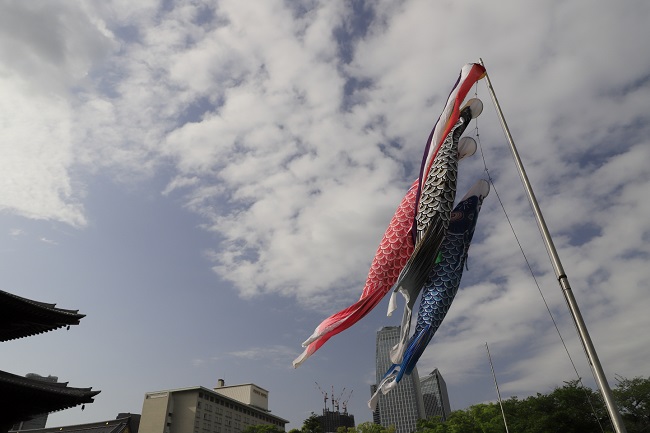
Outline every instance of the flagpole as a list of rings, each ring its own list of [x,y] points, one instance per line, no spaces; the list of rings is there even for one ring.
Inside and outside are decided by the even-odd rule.
[[[507,433],[509,433],[508,427],[507,425],[506,418],[502,402],[502,400],[498,385],[497,380],[493,366],[488,346],[488,344],[486,341],[485,345],[493,377],[500,407],[501,409],[503,419],[506,432]]]
[[[590,363],[614,428],[617,433],[627,433],[620,414],[614,401],[612,393],[607,381],[601,364],[577,304],[568,280],[549,232],[520,158],[513,139],[499,104],[487,71],[485,76],[490,94],[497,111],[498,116],[505,133],[518,170],[530,202],[553,266],[558,282],[563,293],[588,359]],[[482,58],[480,64],[485,67]]]

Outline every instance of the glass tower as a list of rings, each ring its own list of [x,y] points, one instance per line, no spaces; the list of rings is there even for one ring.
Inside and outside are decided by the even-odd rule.
[[[417,420],[426,417],[417,368],[414,368],[410,375],[405,375],[396,387],[386,395],[380,394],[376,411],[378,416],[372,419],[379,418],[379,424],[385,427],[394,425],[397,433],[410,433],[416,429]],[[389,350],[398,343],[400,334],[400,327],[383,327],[377,334],[376,345],[376,379],[378,384],[392,363],[389,357]]]
[[[440,417],[442,421],[446,421],[451,412],[446,384],[438,369],[434,369],[433,372],[421,380],[420,385],[422,393],[426,417],[427,418],[434,417]]]

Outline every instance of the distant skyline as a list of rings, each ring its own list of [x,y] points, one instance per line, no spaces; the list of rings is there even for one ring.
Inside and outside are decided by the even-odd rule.
[[[644,195],[650,186],[650,61],[643,44],[649,38],[650,3],[640,0],[595,5],[587,0],[485,3],[477,1],[446,3],[419,0],[254,2],[185,0],[125,2],[43,1],[0,0],[0,290],[86,314],[80,325],[3,344],[1,369],[16,374],[54,375],[71,386],[101,390],[94,403],[49,415],[48,427],[111,419],[121,412],[140,413],[145,392],[193,386],[214,387],[220,377],[228,384],[253,383],[268,390],[271,413],[290,420],[287,429],[299,428],[311,412],[321,413],[322,389],[354,390],[347,408],[357,423],[373,420],[366,405],[375,376],[375,334],[384,326],[398,326],[401,317],[386,317],[387,299],[356,325],[333,338],[296,370],[291,365],[304,341],[324,318],[358,299],[378,243],[399,201],[417,175],[426,139],[463,64],[484,60],[608,378],[649,376],[650,336],[640,330],[650,328],[650,204]],[[474,89],[486,108],[466,132],[480,143],[480,151],[460,163],[458,193],[462,195],[488,168],[495,184],[483,205],[458,296],[417,367],[421,372],[438,368],[446,380],[452,411],[497,398],[484,345],[488,341],[502,396],[545,394],[576,376],[518,246],[519,241],[581,377],[592,388],[594,382],[531,213],[484,82]]]

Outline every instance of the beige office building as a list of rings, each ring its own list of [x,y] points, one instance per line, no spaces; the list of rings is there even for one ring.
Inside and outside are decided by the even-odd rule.
[[[269,424],[274,425],[281,431],[285,431],[285,426],[289,421],[271,414],[268,408],[268,391],[253,384],[225,386],[222,380],[219,380],[219,387],[212,389],[201,387],[194,387],[145,393],[139,433],[238,433],[251,425]]]

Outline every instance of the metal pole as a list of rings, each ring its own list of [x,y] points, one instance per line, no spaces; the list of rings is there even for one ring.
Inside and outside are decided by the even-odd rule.
[[[594,373],[596,381],[600,389],[608,412],[614,428],[619,433],[627,433],[620,414],[614,401],[612,393],[585,324],[554,245],[522,163],[498,101],[487,71],[485,76],[488,88],[499,118],[505,133],[518,170],[532,207],[547,250],[550,256],[555,273],[572,316],[589,362]],[[485,66],[482,59],[480,59],[481,65]]]
[[[510,433],[509,432],[503,407],[501,395],[499,390],[497,381],[490,354],[487,342],[485,344],[489,361],[491,368],[492,373],[498,397],[499,404],[501,409],[503,419],[506,432],[506,433]]]

